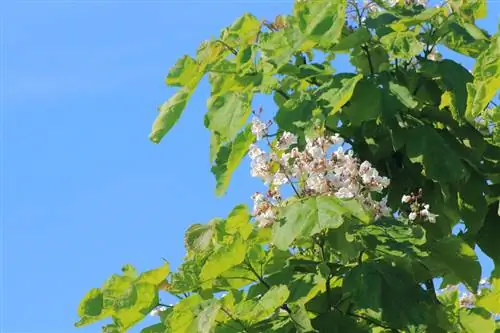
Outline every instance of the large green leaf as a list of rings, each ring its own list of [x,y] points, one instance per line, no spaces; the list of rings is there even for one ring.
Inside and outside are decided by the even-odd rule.
[[[413,163],[418,163],[422,164],[426,176],[431,179],[438,182],[455,182],[464,179],[468,173],[464,165],[453,149],[451,148],[434,128],[427,126],[422,126],[411,129],[406,138],[406,149],[408,156]]]
[[[383,262],[375,262],[369,261],[355,267],[345,276],[342,289],[351,296],[356,308],[371,312],[375,315],[381,311],[380,319],[388,322],[397,327],[405,326],[411,323],[420,323],[426,315],[424,305],[425,298],[423,290],[417,286],[411,275],[406,271],[398,266]]]
[[[157,286],[158,285],[165,280],[170,272],[169,264],[166,261],[161,267],[151,270],[145,272],[141,274],[137,280],[136,279],[135,283],[146,283]]]
[[[306,237],[327,228],[337,228],[341,226],[344,221],[344,217],[354,217],[366,222],[370,221],[370,216],[356,200],[344,200],[331,196],[319,196],[299,200],[288,204],[281,208],[280,215],[285,221],[275,223],[273,230],[273,244],[283,251],[287,249],[298,236]]]
[[[362,27],[345,36],[341,38],[339,41],[331,50],[336,52],[343,51],[348,51],[365,43],[369,41],[371,37],[369,30],[363,27]]]
[[[330,45],[336,42],[341,35],[345,20],[345,11],[347,3],[346,1],[327,0],[325,1],[296,1],[294,7],[294,15],[298,20],[298,26],[304,37],[304,39],[310,39],[326,46]]]
[[[464,333],[494,332],[496,327],[495,323],[490,313],[486,312],[481,308],[474,308],[472,309],[461,309],[459,313],[459,321]]]
[[[402,104],[411,109],[415,108],[418,104],[418,103],[413,97],[407,87],[391,82],[389,83],[389,88],[391,92],[395,95]]]
[[[500,89],[500,33],[497,33],[492,39],[492,41],[488,49],[483,52],[477,59],[477,61],[474,66],[474,82],[467,85],[467,92],[468,96],[467,105],[467,115],[470,120],[481,114]]]
[[[260,299],[256,300],[251,299],[237,305],[235,316],[251,323],[256,323],[272,314],[274,311],[285,303],[289,295],[288,288],[284,285],[275,285],[270,288]]]
[[[473,292],[477,290],[481,276],[481,267],[474,249],[472,248],[460,238],[455,236],[450,236],[440,240],[431,246],[430,251],[430,256],[426,259],[427,265],[436,276],[442,276],[448,281],[452,281],[456,283],[462,282]]]
[[[200,279],[204,281],[212,279],[216,277],[220,274],[234,266],[240,264],[244,259],[246,254],[247,246],[244,242],[241,237],[236,237],[231,244],[224,246],[220,248],[212,255],[208,259],[203,266],[202,271],[201,269]]]
[[[248,125],[244,130],[237,135],[234,141],[227,144],[220,148],[215,161],[215,165],[213,165],[211,170],[215,177],[216,181],[216,194],[220,195],[224,194],[229,184],[232,174],[246,154],[250,146],[254,142],[255,138]]]
[[[236,136],[246,122],[251,111],[251,95],[246,93],[240,93],[228,92],[228,93],[210,98],[208,102],[208,111],[205,116],[205,124],[211,131],[216,132],[221,135],[227,140],[232,141]]]
[[[326,87],[322,87],[325,91],[320,98],[327,101],[332,109],[331,108],[330,114],[333,114],[339,111],[345,103],[346,103],[350,100],[354,92],[354,90],[357,84],[364,76],[361,74],[346,78],[342,78],[346,75],[340,74],[338,76],[334,77],[332,82],[328,83]]]
[[[179,119],[186,106],[191,94],[190,90],[185,88],[181,88],[166,102],[159,108],[160,115],[156,119],[153,125],[151,134],[149,136],[150,140],[158,144],[163,137],[175,124]]]
[[[405,17],[395,22],[390,24],[391,28],[396,31],[404,31],[413,26],[418,25],[425,23],[437,15],[441,14],[446,14],[446,9],[443,7],[435,7],[431,8],[428,8],[416,15],[412,16]]]
[[[200,79],[203,74],[200,69],[195,59],[186,55],[179,59],[172,69],[168,73],[166,80],[167,85],[172,86],[185,87],[191,90],[196,86]]]
[[[496,267],[500,267],[500,246],[498,246],[498,237],[496,236],[500,234],[500,217],[497,212],[499,207],[498,202],[492,204],[488,207],[488,211],[484,221],[484,225],[479,232],[477,238],[477,242],[482,251],[484,251],[495,263]]]
[[[397,31],[388,34],[382,37],[380,41],[392,58],[399,58],[409,60],[423,51],[424,46],[417,38],[417,34],[412,31],[405,31],[403,32]]]
[[[492,274],[490,284],[491,284],[490,289],[483,289],[481,295],[476,303],[477,306],[482,307],[486,309],[492,313],[500,313],[500,268],[497,267],[496,270]]]
[[[81,301],[78,310],[78,315],[81,317],[88,316],[92,316],[96,317],[100,315],[103,309],[103,295],[101,290],[97,288],[93,288],[87,293]]]
[[[382,113],[382,91],[374,84],[370,81],[366,80],[362,80],[357,83],[354,92],[349,102],[349,105],[344,107],[342,112],[353,125],[358,126],[364,122],[378,118]]]

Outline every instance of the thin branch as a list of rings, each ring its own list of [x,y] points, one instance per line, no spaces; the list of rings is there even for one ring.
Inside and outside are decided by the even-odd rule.
[[[221,40],[216,40],[216,42],[218,42],[222,44],[223,45],[235,55],[239,54],[238,53],[237,50],[233,48],[223,41]]]
[[[425,285],[427,290],[432,294],[431,296],[434,303],[436,304],[440,304],[440,303],[436,295],[436,292],[432,279],[429,279],[425,281]]]

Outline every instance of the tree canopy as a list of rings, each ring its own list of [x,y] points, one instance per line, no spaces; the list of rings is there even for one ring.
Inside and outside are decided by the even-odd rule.
[[[500,244],[496,241],[500,233],[500,112],[496,103],[500,86],[500,32],[491,35],[475,23],[487,15],[486,0],[450,0],[434,7],[421,0],[404,0],[359,2],[342,0],[295,1],[291,14],[264,21],[246,12],[218,36],[203,42],[193,56],[185,55],[170,69],[165,82],[178,90],[160,108],[149,139],[158,144],[179,119],[202,77],[208,76],[211,92],[203,122],[211,134],[209,149],[217,196],[226,193],[233,173],[246,155],[251,159],[251,176],[262,179],[268,191],[251,195],[255,206],[238,205],[225,217],[212,219],[206,224],[193,224],[183,238],[187,252],[182,264],[173,272],[167,264],[140,274],[130,265],[123,266],[121,274],[114,274],[100,287],[89,290],[79,305],[77,327],[111,317],[113,322],[102,329],[106,333],[125,332],[151,313],[158,316],[158,323],[145,329],[141,333],[320,332],[466,332],[475,333],[500,332]],[[438,50],[445,48],[476,60],[471,72],[453,59],[444,59]],[[482,279],[476,246],[495,262],[495,269],[488,279]],[[272,96],[276,108],[256,111],[251,101],[259,94]],[[332,62],[341,54],[348,55],[355,72],[337,72]],[[162,304],[159,297],[166,292],[179,298],[177,304]]]

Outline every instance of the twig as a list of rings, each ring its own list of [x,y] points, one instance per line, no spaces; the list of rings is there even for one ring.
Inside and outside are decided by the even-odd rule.
[[[216,42],[218,42],[222,44],[223,45],[235,55],[239,54],[238,53],[237,50],[233,48],[223,41],[221,40],[216,40]]]

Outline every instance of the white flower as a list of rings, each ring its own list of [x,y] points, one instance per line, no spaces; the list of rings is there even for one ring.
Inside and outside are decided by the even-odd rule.
[[[412,196],[408,195],[403,195],[401,201],[403,203],[408,203],[412,200]]]
[[[417,213],[413,212],[412,211],[409,215],[409,217],[410,221],[414,221],[417,217]]]
[[[261,140],[266,134],[267,136],[267,125],[259,119],[255,117],[252,120],[252,124],[251,129],[252,133],[256,136],[257,140]]]
[[[345,187],[341,187],[336,193],[335,191],[335,195],[339,198],[344,199],[350,199],[354,197],[355,195],[356,194],[347,188]]]
[[[310,175],[306,181],[306,187],[311,190],[315,192],[320,193],[325,192],[327,189],[327,183],[325,178],[324,175],[318,174],[320,173],[317,173]]]
[[[329,137],[330,142],[334,144],[342,144],[344,141],[344,139],[340,137],[341,136],[337,133],[334,135]]]
[[[429,204],[425,204],[423,209],[420,211],[420,215],[425,218],[425,219],[431,223],[435,223],[436,221],[436,217],[439,215],[434,214],[429,211],[430,206]]]
[[[277,172],[274,176],[274,178],[272,182],[273,185],[280,186],[285,184],[288,182],[288,178],[287,177],[284,173],[280,172]]]
[[[307,153],[314,159],[319,159],[324,158],[324,154],[325,155],[323,150],[322,147],[319,146],[315,144],[308,144],[306,147]]]
[[[255,219],[258,223],[259,228],[260,227],[266,227],[274,223],[274,222],[276,218],[275,214],[272,208],[268,208],[262,213],[256,216]]]
[[[280,138],[278,142],[278,148],[282,150],[286,150],[287,149],[292,145],[297,143],[297,137],[292,133],[288,132],[284,132]]]
[[[475,301],[475,298],[473,294],[466,292],[461,295],[459,299],[459,303],[461,307],[466,307],[468,308],[473,306]]]
[[[260,149],[257,145],[253,144],[251,145],[250,145],[248,153],[249,156],[252,160],[258,158],[259,156],[263,156],[267,154],[266,153]]]

